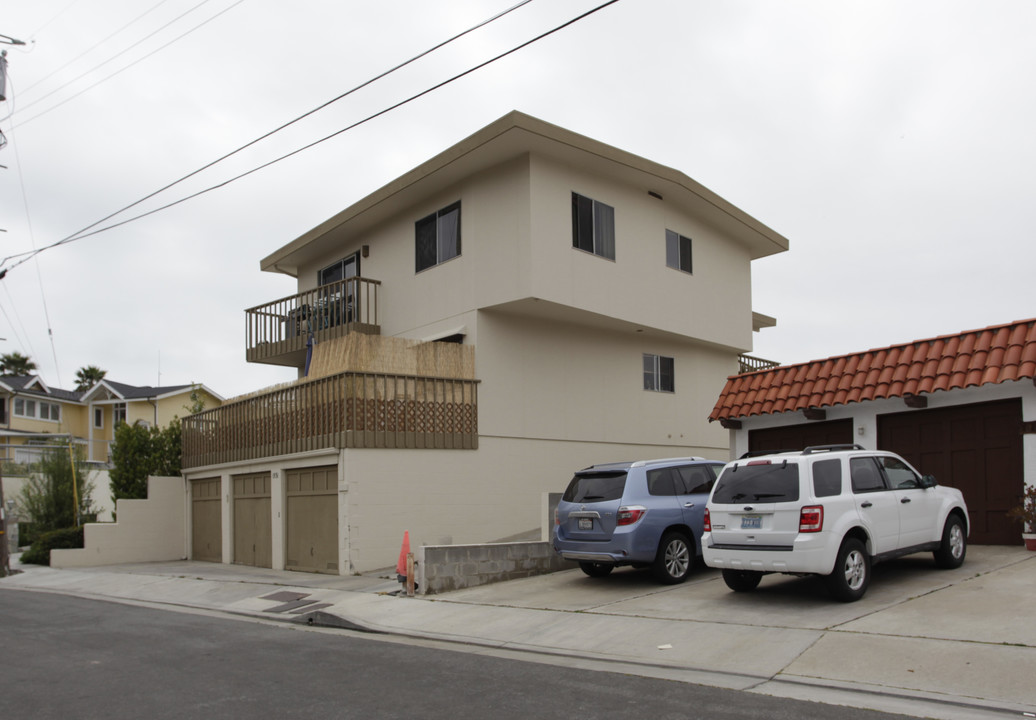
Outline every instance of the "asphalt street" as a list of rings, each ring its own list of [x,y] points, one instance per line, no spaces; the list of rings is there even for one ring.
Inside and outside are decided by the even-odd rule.
[[[71,597],[0,589],[0,613],[5,662],[0,685],[0,717],[45,719],[199,718],[434,718],[464,719],[546,717],[626,720],[630,717],[795,720],[803,717],[848,720],[877,720],[902,716],[614,673],[589,671],[454,651],[426,643],[248,619],[179,612]]]

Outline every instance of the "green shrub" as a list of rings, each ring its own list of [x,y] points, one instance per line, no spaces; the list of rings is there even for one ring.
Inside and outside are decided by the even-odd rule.
[[[28,521],[22,521],[18,523],[18,542],[20,547],[27,547],[32,545],[39,533],[38,532],[36,524]]]
[[[55,549],[72,549],[84,547],[84,531],[82,526],[78,527],[68,528],[51,531],[38,536],[30,549],[22,554],[20,562],[50,566],[50,550]]]

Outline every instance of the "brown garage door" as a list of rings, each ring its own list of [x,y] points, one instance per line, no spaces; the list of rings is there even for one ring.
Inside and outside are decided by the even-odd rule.
[[[234,520],[234,563],[268,568],[272,567],[272,549],[270,473],[262,473],[233,476]]]
[[[192,560],[222,562],[222,524],[221,495],[221,478],[215,478],[191,480],[192,514]]]
[[[289,470],[286,474],[287,532],[286,567],[291,570],[338,574],[338,475],[336,466]]]
[[[1005,517],[1007,510],[1016,505],[1023,488],[1022,411],[1020,399],[878,416],[879,447],[899,453],[925,474],[933,474],[941,484],[959,488],[963,492],[971,520],[970,541],[977,544],[1020,544],[1020,526]]]
[[[755,430],[749,431],[749,451],[800,450],[810,446],[853,443],[853,422],[850,418],[842,420],[815,422],[804,424]]]

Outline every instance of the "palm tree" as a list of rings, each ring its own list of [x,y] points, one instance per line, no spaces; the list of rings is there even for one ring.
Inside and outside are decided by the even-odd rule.
[[[30,375],[37,367],[36,363],[31,360],[31,358],[16,351],[0,355],[0,375],[17,376],[21,376]]]
[[[86,391],[106,376],[106,371],[96,366],[91,365],[80,368],[75,374],[76,383],[75,390],[78,392]]]

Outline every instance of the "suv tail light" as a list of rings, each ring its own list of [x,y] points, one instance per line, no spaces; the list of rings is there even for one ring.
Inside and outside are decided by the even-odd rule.
[[[617,526],[622,526],[635,524],[646,512],[645,506],[625,506],[619,508],[617,512],[616,521]]]
[[[704,512],[703,531],[706,532],[711,532],[711,523],[710,512],[707,507]]]
[[[823,506],[804,506],[800,512],[800,517],[799,532],[810,533],[821,532],[823,529],[823,517],[824,515]]]

